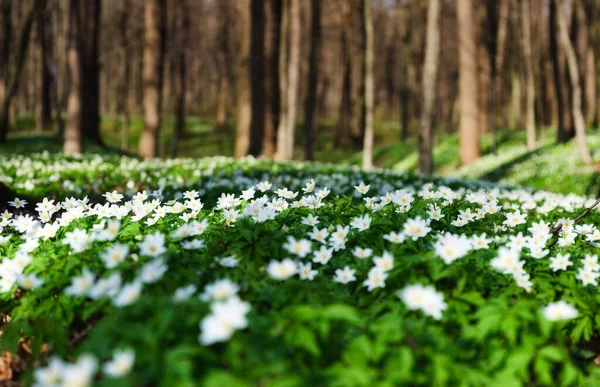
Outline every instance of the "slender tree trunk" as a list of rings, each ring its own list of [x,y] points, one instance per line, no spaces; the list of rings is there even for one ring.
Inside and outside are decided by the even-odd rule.
[[[522,32],[523,51],[525,66],[526,88],[526,121],[527,147],[530,152],[536,148],[535,115],[535,89],[533,67],[531,41],[531,34],[530,3],[527,1],[522,1],[521,6]]]
[[[440,41],[439,43],[441,6],[439,0],[429,0],[429,5],[427,19],[427,28],[424,67],[422,83],[423,85],[423,105],[419,135],[419,171],[423,174],[429,175],[433,173],[433,157],[432,153],[433,143],[433,115],[435,100],[439,61]]]
[[[281,31],[282,7],[282,0],[270,0],[266,2],[267,10],[265,52],[266,69],[265,80],[265,119],[264,136],[262,150],[262,156],[272,158],[275,154],[277,138],[277,131],[280,113],[280,88],[279,84],[280,74],[280,69],[279,64],[281,43],[280,39]]]
[[[561,74],[560,56],[561,54],[558,34],[557,17],[557,3],[553,0],[550,3],[549,25],[550,47],[551,60],[552,58],[554,83],[556,91],[558,121],[557,138],[557,143],[565,143],[568,139],[566,127],[569,125],[566,121],[566,117],[564,113],[566,102],[564,98],[563,86]]]
[[[181,33],[175,48],[176,49],[178,73],[177,82],[175,86],[175,115],[174,134],[172,142],[171,157],[175,157],[177,154],[180,140],[185,130],[185,125],[186,107],[185,103],[186,85],[186,60],[187,62],[185,43],[189,41],[190,19],[189,0],[181,0],[177,3],[179,14],[176,19],[178,28]]]
[[[307,93],[305,101],[305,123],[304,127],[305,137],[305,160],[313,160],[313,140],[316,126],[315,107],[317,96],[318,68],[320,60],[321,34],[321,0],[311,0],[311,39],[310,48],[309,69]]]
[[[99,77],[100,73],[99,54],[100,17],[101,11],[101,0],[87,0],[80,3],[79,31],[78,38],[81,71],[80,74],[82,86],[80,92],[82,95],[82,101],[86,101],[81,106],[82,119],[81,124],[83,137],[100,145],[104,145],[100,133],[100,90]]]
[[[582,91],[582,107],[586,123],[591,123],[594,117],[596,104],[595,97],[595,78],[593,49],[590,44],[590,26],[588,23],[588,12],[592,10],[587,10],[583,0],[576,0],[572,3],[573,15],[573,45],[577,57],[580,80]]]
[[[230,19],[228,14],[230,5],[227,0],[220,0],[218,3],[218,25],[219,31],[216,58],[218,77],[217,106],[216,123],[214,131],[219,132],[225,129],[227,118],[229,89],[227,69],[227,62],[229,58],[229,29]]]
[[[582,110],[582,94],[577,63],[577,59],[567,29],[567,25],[563,13],[558,6],[558,0],[553,0],[557,2],[557,21],[561,46],[566,55],[572,91],[572,111],[574,120],[576,136],[576,140],[582,161],[587,165],[592,164],[592,158],[586,141],[585,122]]]
[[[121,149],[128,151],[129,149],[129,124],[130,118],[129,111],[128,96],[130,81],[129,83],[130,72],[129,68],[130,56],[130,48],[128,44],[127,30],[129,11],[131,4],[130,0],[122,0],[121,8],[120,31],[120,45],[121,53],[120,57],[122,61],[121,66],[121,90],[119,94],[119,99],[120,111],[122,115],[121,124]]]
[[[364,141],[363,146],[363,159],[362,166],[365,170],[373,168],[373,154],[374,132],[374,77],[373,73],[374,55],[374,36],[372,14],[370,0],[364,0],[363,13],[364,19],[365,51],[364,56],[365,78],[364,82],[365,118]]]
[[[339,108],[339,115],[334,134],[334,147],[338,148],[344,145],[345,139],[350,129],[352,118],[353,105],[352,90],[352,73],[353,71],[351,49],[351,21],[351,14],[349,8],[349,4],[343,1],[342,6],[343,20],[341,42],[341,54],[343,66],[342,73],[342,86],[340,103]]]
[[[158,143],[160,124],[161,120],[160,115],[161,104],[162,74],[164,55],[161,51],[163,47],[162,41],[164,38],[160,32],[164,32],[164,0],[147,0],[145,7],[145,36],[143,76],[144,80],[144,126],[139,145],[139,153],[141,157],[146,158],[158,157]]]
[[[18,47],[16,47],[16,56],[14,66],[14,70],[11,74],[8,63],[5,64],[4,75],[10,74],[4,78],[5,89],[2,104],[0,107],[0,143],[4,142],[8,133],[9,117],[9,112],[12,98],[15,96],[19,83],[26,59],[33,22],[41,4],[39,0],[32,0],[26,14],[21,33]]]
[[[464,165],[472,163],[480,157],[480,132],[477,126],[478,109],[477,102],[477,68],[475,35],[473,29],[473,9],[471,0],[457,0],[457,10],[459,45],[459,95],[460,105],[459,142],[461,163]]]
[[[245,156],[248,153],[250,140],[250,126],[252,118],[252,112],[250,86],[250,47],[251,43],[250,34],[251,27],[250,14],[250,0],[242,0],[238,3],[240,15],[239,19],[242,26],[240,51],[237,60],[236,71],[237,97],[236,108],[237,112],[236,117],[236,134],[234,156],[239,157]]]
[[[49,54],[48,49],[46,29],[48,19],[47,15],[46,0],[41,0],[40,5],[40,10],[38,13],[36,23],[40,63],[39,76],[39,86],[36,111],[36,132],[41,133],[49,129],[51,121],[50,86],[50,75],[48,59]]]
[[[265,23],[266,19],[265,4],[264,0],[251,0],[251,35],[250,58],[251,81],[252,118],[250,128],[250,134],[249,155],[258,156],[262,151],[263,141],[264,137],[265,115],[265,67],[266,62],[265,57]]]
[[[2,26],[2,45],[0,49],[0,107],[3,106],[6,98],[6,80],[8,79],[10,62],[9,61],[11,51],[12,35],[13,29],[11,12],[12,14],[12,1],[2,1],[0,4],[0,23]]]
[[[287,63],[285,76],[286,80],[285,85],[285,106],[283,110],[286,118],[280,120],[280,125],[278,130],[277,149],[274,159],[281,160],[289,160],[293,158],[295,128],[298,93],[298,87],[300,67],[300,40],[301,36],[300,23],[300,4],[299,0],[289,0],[288,7],[284,8],[288,13],[288,23],[282,23],[282,28],[289,27],[289,59]]]
[[[81,129],[82,107],[81,93],[80,58],[79,46],[77,42],[79,32],[79,22],[80,12],[78,0],[70,0],[69,5],[69,27],[67,55],[67,62],[70,75],[70,87],[67,102],[67,115],[64,133],[64,143],[63,150],[65,154],[70,155],[82,152],[82,136]]]

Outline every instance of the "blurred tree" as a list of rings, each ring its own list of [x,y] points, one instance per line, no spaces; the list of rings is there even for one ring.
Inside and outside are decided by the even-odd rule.
[[[275,153],[277,140],[277,130],[279,122],[280,114],[281,95],[279,82],[281,75],[279,65],[281,49],[285,42],[280,41],[281,30],[282,10],[283,3],[282,0],[269,0],[265,2],[266,9],[265,38],[264,51],[265,49],[265,64],[266,68],[265,77],[264,135],[261,155],[267,157],[272,158]]]
[[[287,46],[289,53],[284,52],[287,50],[281,50],[280,71],[280,87],[282,91],[279,125],[277,132],[277,147],[275,155],[275,159],[280,160],[291,160],[293,156],[296,114],[298,95],[298,88],[300,68],[300,38],[301,34],[300,17],[300,0],[284,0],[283,16],[281,26],[282,30],[281,39],[288,42]]]
[[[121,121],[121,149],[128,151],[129,149],[129,133],[130,117],[128,99],[130,86],[130,69],[129,65],[131,56],[130,51],[129,39],[127,35],[127,31],[129,15],[131,4],[131,0],[122,0],[121,2],[119,26],[120,48],[121,51],[119,56],[121,71],[121,89],[119,95],[119,108],[122,114]]]
[[[459,78],[460,126],[459,130],[460,142],[459,141],[461,163],[465,165],[473,162],[480,157],[480,133],[477,121],[478,115],[477,94],[477,75],[476,44],[472,21],[473,19],[473,6],[471,0],[457,0],[457,20],[459,36]]]
[[[522,1],[521,6],[522,36],[522,43],[525,66],[525,74],[526,86],[525,90],[526,94],[526,121],[527,143],[527,148],[531,151],[536,148],[535,115],[535,90],[532,55],[531,40],[531,28],[530,5],[529,1]]]
[[[304,116],[305,150],[304,158],[307,160],[313,160],[313,138],[315,133],[316,123],[315,111],[317,95],[318,77],[321,43],[321,0],[311,0],[311,22],[310,45],[309,71],[307,89],[307,94],[305,100],[305,112]]]
[[[177,154],[180,140],[185,132],[186,103],[185,99],[186,89],[186,75],[187,71],[186,62],[186,52],[185,43],[189,40],[190,20],[190,14],[188,0],[181,0],[177,2],[177,6],[175,10],[176,14],[176,28],[179,34],[176,39],[176,44],[175,51],[177,56],[176,65],[178,69],[175,88],[175,118],[174,131],[171,145],[172,145],[170,154],[174,158]]]
[[[362,9],[364,20],[363,24],[365,37],[364,50],[364,104],[365,113],[363,155],[362,167],[365,169],[371,169],[373,166],[374,120],[374,77],[373,73],[374,51],[373,22],[370,0],[363,0],[363,9]]]
[[[250,34],[251,27],[250,6],[250,0],[242,0],[237,3],[238,7],[237,11],[239,15],[238,19],[241,25],[240,34],[241,45],[236,60],[236,89],[237,95],[236,108],[237,112],[236,117],[236,134],[234,155],[237,157],[245,156],[248,152],[250,140],[250,127],[252,116],[252,110],[250,88],[250,47],[251,43]]]
[[[9,119],[9,111],[12,99],[16,94],[21,76],[24,66],[34,19],[42,4],[40,0],[31,0],[30,2],[19,38],[19,45],[13,49],[11,45],[12,34],[13,35],[11,18],[12,0],[4,0],[2,4],[2,16],[4,41],[2,49],[2,56],[0,59],[0,69],[2,72],[2,82],[0,82],[0,143],[4,142],[8,133]],[[10,64],[10,59],[15,53],[14,63]]]
[[[587,145],[585,129],[585,122],[582,110],[582,93],[580,81],[580,76],[575,51],[571,42],[568,32],[567,24],[563,13],[560,9],[560,0],[554,0],[557,4],[557,22],[558,32],[560,39],[561,46],[565,53],[567,61],[567,65],[569,72],[572,95],[572,111],[576,135],[576,140],[581,159],[586,165],[590,165],[592,162],[591,154]]]
[[[266,98],[265,77],[267,72],[266,65],[265,51],[266,23],[266,12],[264,0],[251,0],[251,24],[250,65],[251,76],[250,81],[252,116],[250,127],[250,137],[248,153],[252,155],[257,156],[261,154],[263,145],[266,109],[265,110]]]
[[[40,0],[40,11],[37,13],[36,26],[39,63],[40,70],[38,71],[39,83],[38,97],[36,100],[36,129],[37,133],[41,133],[49,129],[51,122],[51,116],[50,89],[51,79],[48,60],[50,55],[48,48],[48,40],[52,38],[52,34],[48,35],[46,32],[50,23],[49,12],[46,0]]]
[[[158,142],[161,119],[160,113],[161,107],[161,103],[164,56],[165,0],[147,0],[145,7],[145,24],[146,28],[145,32],[144,61],[143,75],[144,81],[144,126],[139,145],[139,153],[141,157],[146,158],[158,157]]]
[[[440,23],[441,5],[439,0],[429,0],[429,4],[427,20],[427,35],[425,51],[424,68],[422,81],[423,89],[423,107],[421,117],[421,123],[419,133],[419,171],[423,174],[430,175],[433,171],[433,157],[432,153],[433,141],[433,113],[437,83],[439,62],[440,38]]]
[[[70,76],[70,85],[67,102],[67,116],[65,125],[63,150],[65,154],[70,155],[82,152],[82,134],[81,130],[82,108],[82,102],[80,90],[82,86],[81,82],[80,51],[78,42],[80,10],[78,0],[69,0],[69,7],[67,55],[67,60]]]

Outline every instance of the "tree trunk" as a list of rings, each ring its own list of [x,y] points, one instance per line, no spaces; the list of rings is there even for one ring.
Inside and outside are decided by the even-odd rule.
[[[461,163],[464,165],[470,164],[479,158],[480,154],[480,132],[477,126],[478,109],[477,102],[477,70],[476,47],[475,37],[473,29],[473,10],[471,0],[457,0],[457,15],[459,42],[459,96],[460,104],[459,141]]]
[[[304,125],[305,139],[305,160],[313,160],[313,137],[315,133],[316,122],[315,111],[315,107],[317,96],[318,71],[321,43],[321,0],[311,0],[311,37],[310,48],[309,69],[307,93],[305,101],[305,121]]]
[[[250,139],[250,126],[252,118],[251,96],[250,89],[250,47],[251,43],[250,34],[250,0],[242,0],[238,3],[239,11],[241,14],[239,18],[242,25],[241,32],[241,45],[237,60],[236,71],[237,97],[236,108],[237,112],[236,117],[236,134],[234,155],[237,157],[245,156],[248,152]]]
[[[100,24],[101,4],[100,0],[88,0],[80,2],[79,33],[77,37],[79,46],[81,73],[80,71],[82,101],[86,101],[81,106],[82,122],[81,120],[82,135],[87,139],[99,145],[104,145],[100,133],[100,90],[99,77],[100,73],[99,56],[99,46]]]
[[[39,51],[40,64],[39,75],[39,86],[36,111],[36,129],[37,133],[41,133],[49,129],[51,121],[50,86],[50,75],[48,59],[49,54],[48,49],[46,29],[48,19],[47,14],[46,0],[40,0],[40,9],[38,13],[36,22],[37,32],[37,40]]]
[[[251,86],[252,118],[250,128],[250,134],[249,155],[258,156],[262,151],[263,141],[264,137],[265,115],[265,52],[264,48],[265,42],[265,23],[266,19],[265,4],[264,0],[251,0],[251,41],[250,52]]]
[[[570,124],[566,120],[567,118],[564,113],[565,111],[565,105],[569,103],[564,99],[564,95],[562,79],[561,75],[562,71],[560,62],[561,48],[559,42],[557,20],[557,3],[553,0],[550,3],[549,25],[550,51],[553,67],[553,75],[556,94],[558,120],[557,137],[557,143],[565,143],[568,139],[567,132],[567,128]]]
[[[121,65],[121,90],[119,94],[119,109],[122,115],[121,124],[121,148],[125,151],[129,151],[129,127],[130,119],[128,99],[130,81],[129,83],[130,72],[129,67],[130,55],[128,43],[127,30],[129,11],[131,4],[130,0],[123,0],[121,6],[120,33]]]
[[[289,160],[293,158],[294,138],[298,92],[298,88],[300,65],[300,40],[301,36],[300,23],[300,0],[289,0],[288,6],[284,8],[288,15],[288,23],[282,22],[282,28],[289,28],[289,56],[284,77],[286,78],[285,83],[285,105],[282,111],[283,113],[279,123],[277,143],[277,150],[275,155],[275,159],[280,160]]]
[[[69,7],[69,26],[67,56],[67,62],[70,75],[70,87],[67,102],[67,116],[65,124],[63,150],[65,154],[70,155],[82,152],[82,135],[81,131],[82,103],[80,89],[81,89],[80,58],[79,46],[77,42],[79,31],[79,0],[70,0]]]
[[[582,108],[586,123],[591,123],[594,117],[596,104],[595,97],[595,83],[594,60],[593,48],[590,44],[590,24],[588,23],[589,11],[584,4],[584,0],[575,0],[573,3],[573,29],[574,49],[577,57],[578,67],[582,92]]]
[[[374,36],[372,14],[370,0],[364,0],[363,10],[364,22],[365,49],[364,56],[365,77],[364,84],[365,118],[363,152],[363,158],[362,165],[363,169],[373,169],[373,154],[374,132],[374,77],[373,73],[374,55]]]
[[[280,39],[281,31],[282,7],[282,0],[270,0],[266,2],[267,10],[265,52],[266,69],[265,80],[265,121],[264,136],[262,150],[262,156],[272,158],[275,153],[277,138],[277,129],[279,121],[280,109],[280,88],[279,84],[280,74],[280,69],[279,64],[281,43]]]
[[[522,1],[521,6],[522,32],[523,51],[525,66],[525,71],[526,85],[525,89],[526,93],[526,121],[527,147],[530,151],[535,150],[536,146],[535,117],[535,90],[532,55],[531,40],[531,32],[530,5],[528,1]]]
[[[349,132],[352,119],[352,113],[354,105],[354,101],[352,95],[352,73],[353,71],[351,49],[352,40],[351,33],[351,15],[348,2],[342,2],[342,14],[343,22],[341,35],[341,54],[343,66],[342,73],[342,86],[340,103],[339,108],[339,115],[334,134],[334,147],[338,148],[343,146],[348,132]]]
[[[162,39],[164,41],[164,0],[147,0],[145,6],[145,41],[143,62],[144,96],[143,106],[144,126],[139,145],[139,155],[144,158],[152,158],[158,156],[158,142],[161,119],[160,114],[161,107],[162,75],[164,55]]]
[[[423,77],[423,105],[419,135],[419,171],[423,174],[429,175],[433,173],[433,157],[432,153],[433,143],[433,115],[435,100],[438,73],[440,44],[439,40],[440,32],[440,22],[441,6],[439,0],[429,0],[429,6],[427,20],[427,29],[425,53]]]
[[[34,18],[41,4],[39,0],[31,0],[23,25],[18,47],[16,49],[16,56],[14,66],[14,70],[11,74],[10,67],[11,66],[5,58],[4,75],[4,82],[5,87],[2,105],[0,105],[0,143],[4,142],[8,133],[9,113],[12,99],[16,94],[27,54],[29,42]]]
[[[228,70],[227,63],[229,59],[229,26],[230,22],[229,13],[229,9],[230,5],[227,0],[220,0],[218,3],[217,15],[218,21],[218,27],[219,31],[216,58],[218,81],[216,123],[214,129],[215,132],[219,132],[225,129],[227,117],[229,89],[227,69]]]
[[[177,155],[180,139],[185,131],[185,118],[186,114],[185,105],[186,83],[186,55],[185,42],[189,42],[190,18],[190,14],[188,0],[180,0],[178,3],[178,14],[176,20],[178,20],[177,25],[181,34],[177,40],[176,49],[178,72],[177,83],[175,86],[175,117],[174,132],[171,151],[171,158]]]
[[[592,161],[591,155],[586,142],[585,123],[584,117],[582,111],[582,94],[576,55],[568,34],[566,21],[562,11],[560,9],[558,2],[560,0],[553,0],[557,2],[557,21],[561,46],[566,55],[567,63],[572,91],[572,111],[574,120],[577,146],[582,160],[586,165],[590,165]]]

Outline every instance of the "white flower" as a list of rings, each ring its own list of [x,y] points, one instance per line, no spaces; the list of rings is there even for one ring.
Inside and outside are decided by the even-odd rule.
[[[515,227],[516,225],[523,224],[526,222],[526,214],[521,214],[520,210],[514,211],[516,212],[506,214],[506,220],[502,223],[508,227]]]
[[[306,257],[310,253],[311,249],[311,242],[305,239],[296,240],[293,236],[288,236],[287,242],[283,244],[283,248],[290,253],[298,256],[302,258]]]
[[[106,267],[110,269],[115,267],[122,262],[127,256],[129,252],[129,246],[122,244],[115,244],[107,249],[105,252],[101,253],[100,257],[104,262]]]
[[[377,268],[384,272],[390,271],[394,266],[394,261],[393,257],[388,251],[384,251],[382,255],[378,257],[374,257],[373,261],[374,261],[376,268]]]
[[[600,277],[600,273],[593,271],[586,267],[583,268],[580,268],[576,276],[577,279],[581,280],[583,285],[585,286],[590,284],[598,287],[597,278]]]
[[[363,259],[370,257],[372,254],[373,250],[369,248],[362,248],[358,246],[353,249],[352,253],[356,258]]]
[[[286,258],[285,260],[279,261],[274,260],[269,263],[267,267],[267,271],[269,276],[277,280],[285,280],[293,276],[297,273],[298,269],[296,264],[292,259]]]
[[[71,285],[65,289],[65,293],[69,295],[76,296],[86,295],[94,284],[95,279],[95,275],[90,270],[86,268],[80,276],[73,277]]]
[[[134,364],[135,358],[135,352],[130,348],[126,349],[120,350],[115,350],[113,354],[113,360],[106,362],[103,366],[103,370],[105,374],[111,377],[121,377],[127,375],[131,370]]]
[[[17,278],[17,282],[21,288],[28,290],[31,290],[36,288],[42,285],[44,281],[36,276],[35,274],[28,274],[24,275],[19,275]]]
[[[34,377],[35,383],[34,385],[42,387],[51,386],[58,386],[64,369],[65,365],[63,361],[56,357],[52,357],[49,361],[47,367],[39,368],[34,371]]]
[[[80,356],[75,364],[67,364],[63,366],[61,374],[62,386],[77,387],[86,387],[92,385],[93,379],[98,367],[97,360],[92,354],[85,354]]]
[[[318,272],[317,270],[312,269],[312,263],[310,262],[305,263],[307,264],[301,263],[298,264],[298,268],[300,279],[312,281]]]
[[[239,260],[234,256],[232,255],[230,256],[223,257],[219,259],[218,260],[219,264],[224,267],[231,268],[235,267],[239,264]]]
[[[415,217],[417,218],[407,220],[404,226],[404,233],[407,237],[411,237],[414,240],[416,240],[427,235],[432,229],[427,225],[427,222],[420,217]]]
[[[121,201],[123,197],[123,195],[118,193],[115,189],[114,191],[105,193],[103,196],[105,197],[108,202],[113,203],[117,203]]]
[[[177,288],[174,293],[173,298],[174,302],[178,303],[183,302],[187,300],[196,292],[197,288],[195,285],[191,284],[186,286]]]
[[[600,271],[600,266],[598,263],[598,257],[599,256],[586,254],[585,258],[583,262],[585,268],[588,268],[588,270],[595,271]]]
[[[23,207],[29,203],[25,200],[22,200],[17,197],[13,201],[9,201],[8,204],[13,207],[18,208],[16,209]]]
[[[145,264],[141,269],[140,278],[143,283],[153,283],[161,279],[166,271],[167,271],[168,267],[162,258],[155,258],[155,259]]]
[[[519,252],[504,247],[498,248],[498,256],[490,261],[491,267],[506,274],[510,274],[514,273],[521,272],[525,261],[521,261],[519,256]]]
[[[153,234],[146,235],[143,240],[138,246],[140,250],[140,255],[145,256],[150,256],[155,257],[165,253],[166,252],[165,243],[165,238],[163,234],[158,231]]]
[[[364,181],[363,183],[362,181],[358,186],[354,186],[355,190],[362,195],[366,194],[369,190],[370,189],[370,185],[365,185]]]
[[[231,297],[236,295],[240,288],[237,284],[228,279],[222,279],[210,284],[206,285],[204,292],[201,297],[204,301],[222,301],[226,300]]]
[[[387,274],[382,270],[374,266],[368,273],[368,278],[363,283],[364,287],[365,285],[370,293],[375,288],[385,288],[385,281],[387,278]]]
[[[369,228],[372,221],[371,217],[367,214],[366,214],[361,217],[355,217],[350,224],[350,226],[358,230],[359,231],[364,231],[368,229]]]
[[[356,270],[352,269],[351,269],[347,266],[346,266],[342,269],[337,269],[335,272],[334,282],[345,284],[356,280],[355,274]]]
[[[312,193],[315,188],[315,184],[316,184],[314,179],[311,179],[310,182],[306,183],[306,184],[305,188],[301,189],[306,193]]]
[[[246,328],[247,324],[246,314],[250,311],[250,304],[242,301],[236,297],[232,297],[224,302],[215,302],[212,306],[212,313],[204,318],[200,323],[201,333],[199,340],[202,345],[210,345],[214,343],[229,340],[235,331]]]
[[[409,310],[422,310],[424,314],[432,317],[437,320],[441,319],[443,310],[447,309],[447,305],[444,301],[443,295],[439,293],[431,286],[424,286],[420,284],[413,285],[408,285],[397,294]]]
[[[90,290],[88,296],[93,299],[98,299],[105,296],[113,297],[119,292],[122,282],[122,278],[120,272],[115,272],[107,278],[103,278],[99,279],[96,283]]]
[[[323,265],[328,263],[332,256],[333,250],[333,248],[327,248],[325,245],[321,246],[319,250],[315,251],[314,254],[313,262],[323,264]]]
[[[308,236],[312,239],[322,243],[326,243],[326,239],[329,235],[329,233],[327,230],[327,228],[319,229],[315,226],[312,231],[307,233]]]
[[[450,233],[446,233],[438,238],[434,245],[436,255],[442,259],[446,264],[450,264],[460,258],[468,254],[472,246],[471,241],[464,235],[455,235]]]
[[[320,223],[318,217],[314,216],[313,215],[309,213],[306,217],[303,217],[301,221],[303,225],[304,224],[310,226],[314,226]]]
[[[117,295],[113,298],[113,305],[117,307],[123,307],[131,304],[137,301],[141,295],[142,289],[142,282],[138,281],[135,281],[131,283],[124,286]]]
[[[571,305],[562,300],[557,302],[549,304],[543,308],[542,312],[545,318],[550,321],[559,321],[571,319],[577,317],[578,311]]]
[[[550,263],[550,268],[555,272],[559,270],[566,270],[568,266],[572,266],[572,262],[568,259],[570,258],[570,254],[557,254],[557,256],[552,258],[550,258],[551,264]]]
[[[485,249],[489,248],[489,244],[492,240],[490,238],[486,238],[486,233],[484,233],[480,235],[479,236],[475,235],[472,237],[471,242],[471,246],[474,250]]]
[[[402,243],[406,240],[406,235],[402,232],[393,232],[393,231],[383,236],[384,239],[397,244]]]

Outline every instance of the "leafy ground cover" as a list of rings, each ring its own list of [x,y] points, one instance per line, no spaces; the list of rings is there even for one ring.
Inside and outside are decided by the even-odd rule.
[[[319,385],[359,386],[386,385],[518,386],[523,385],[597,385],[600,381],[597,364],[600,297],[596,288],[600,270],[596,253],[600,236],[598,211],[593,211],[575,225],[571,220],[593,202],[590,198],[452,178],[429,179],[383,170],[366,173],[356,167],[224,158],[156,160],[143,161],[119,155],[66,157],[47,153],[28,156],[4,156],[0,163],[1,179],[30,201],[12,200],[0,217],[0,282],[1,348],[11,353],[11,377],[27,385],[267,385],[272,386]],[[550,231],[555,224],[563,225],[557,236]]]

